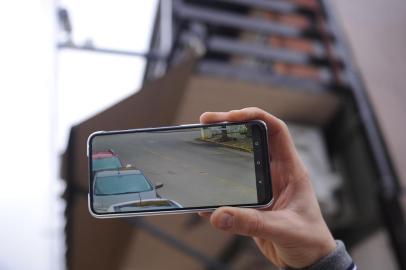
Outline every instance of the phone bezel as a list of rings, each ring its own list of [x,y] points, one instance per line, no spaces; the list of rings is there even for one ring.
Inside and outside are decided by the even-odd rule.
[[[91,215],[97,218],[107,218],[158,215],[175,214],[188,213],[205,212],[212,211],[222,206],[226,206],[250,208],[267,208],[273,203],[272,182],[269,154],[269,144],[266,124],[261,120],[249,120],[251,121],[229,122],[223,122],[208,124],[194,124],[148,128],[122,130],[108,131],[98,131],[93,133],[88,137],[87,144],[88,170],[89,183],[88,204],[89,211]],[[152,210],[136,212],[102,213],[96,212],[93,208],[93,196],[91,195],[93,183],[92,170],[92,159],[91,155],[92,151],[92,142],[95,137],[100,136],[106,136],[110,135],[147,132],[176,130],[226,125],[240,125],[243,124],[254,124],[260,127],[260,149],[263,178],[262,189],[258,190],[258,179],[256,179],[257,183],[257,192],[263,192],[264,196],[264,202],[260,202],[255,204],[249,204],[227,205],[212,206],[192,207],[176,209]],[[255,168],[255,173],[257,177],[257,168]]]

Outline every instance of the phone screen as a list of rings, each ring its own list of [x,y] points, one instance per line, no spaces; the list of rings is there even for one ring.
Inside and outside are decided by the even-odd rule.
[[[248,122],[243,124],[231,124],[167,128],[103,133],[93,136],[90,140],[90,164],[91,174],[90,185],[92,210],[97,214],[110,213],[127,213],[151,211],[169,211],[179,209],[191,209],[208,208],[226,205],[257,205],[262,203],[270,197],[264,190],[269,173],[264,167],[268,165],[263,147],[267,145],[259,125]]]

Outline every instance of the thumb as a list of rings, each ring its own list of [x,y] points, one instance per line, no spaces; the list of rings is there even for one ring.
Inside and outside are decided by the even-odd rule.
[[[265,219],[264,212],[254,209],[245,208],[227,207],[221,207],[214,211],[211,216],[210,220],[213,226],[219,229],[233,233],[243,235],[268,239],[272,236],[272,225],[269,218]]]

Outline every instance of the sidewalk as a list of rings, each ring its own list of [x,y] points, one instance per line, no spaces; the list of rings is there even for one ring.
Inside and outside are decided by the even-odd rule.
[[[227,141],[221,141],[217,138],[207,138],[205,139],[201,138],[197,138],[197,140],[208,142],[216,144],[233,149],[247,152],[252,153],[253,151],[253,147],[252,140],[250,139],[241,139],[235,140],[231,139]]]

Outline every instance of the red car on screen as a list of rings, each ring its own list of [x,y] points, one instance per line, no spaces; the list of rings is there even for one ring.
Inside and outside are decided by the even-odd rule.
[[[104,151],[94,152],[92,155],[92,171],[110,170],[119,169],[123,167],[123,165],[121,161],[118,156],[113,150],[109,149],[110,150]]]

